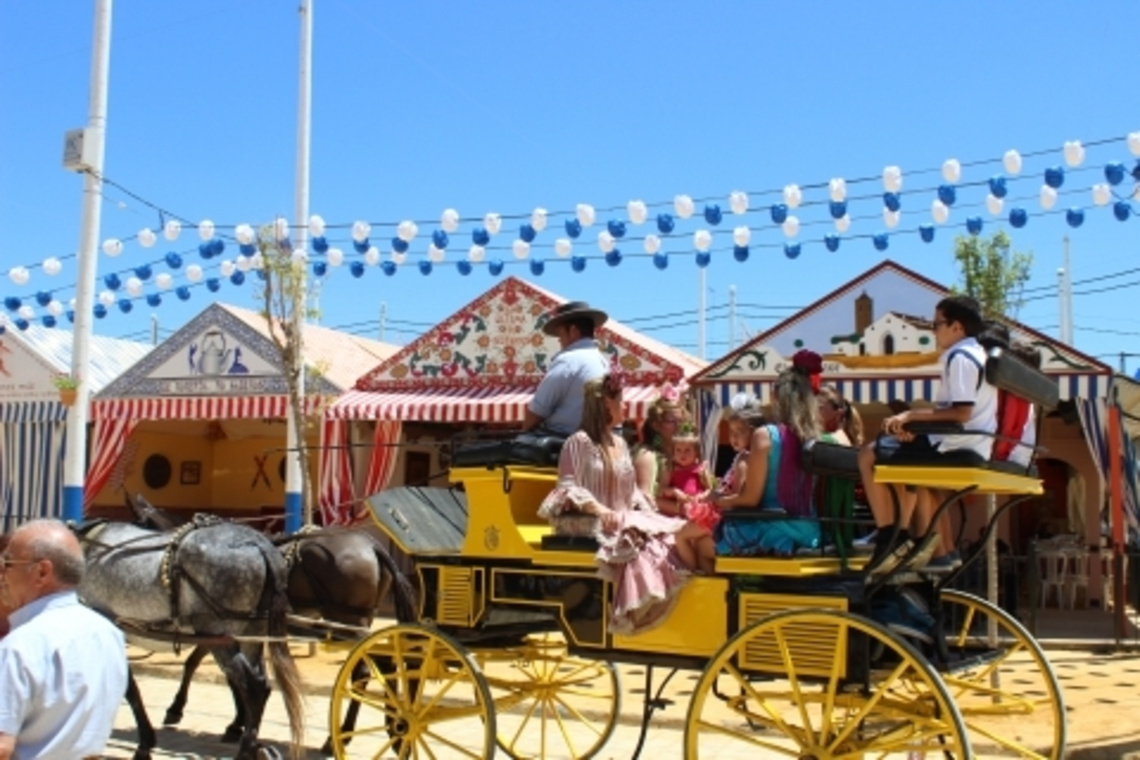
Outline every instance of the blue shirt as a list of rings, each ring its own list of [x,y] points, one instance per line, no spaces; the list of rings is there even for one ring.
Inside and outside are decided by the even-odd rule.
[[[112,731],[115,715],[126,691],[127,669],[124,635],[104,617],[82,605],[74,591],[64,591],[39,598],[9,615],[12,630],[0,643],[0,732],[16,736],[15,760],[56,759],[65,760],[101,754]]]
[[[610,367],[593,338],[583,338],[573,343],[554,356],[550,366],[528,406],[529,410],[544,420],[541,427],[568,436],[580,428],[584,406],[584,387],[587,382],[603,377]]]

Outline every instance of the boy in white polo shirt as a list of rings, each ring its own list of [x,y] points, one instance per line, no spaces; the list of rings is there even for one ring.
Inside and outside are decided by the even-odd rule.
[[[940,359],[941,381],[933,408],[909,410],[888,418],[883,422],[883,431],[887,436],[866,445],[860,453],[860,467],[867,496],[878,530],[872,564],[876,573],[888,573],[914,547],[907,529],[914,517],[915,536],[925,535],[929,527],[934,500],[927,495],[919,500],[917,491],[902,488],[899,493],[899,539],[893,552],[888,553],[895,512],[889,486],[874,482],[874,464],[906,465],[939,462],[964,466],[977,466],[989,460],[997,424],[997,391],[984,378],[985,351],[976,339],[984,325],[978,303],[965,295],[943,298],[936,306],[933,324],[936,344],[943,352]],[[913,435],[904,430],[907,422],[944,422],[961,424],[963,429],[972,433],[937,435]],[[916,501],[921,505],[916,513]]]

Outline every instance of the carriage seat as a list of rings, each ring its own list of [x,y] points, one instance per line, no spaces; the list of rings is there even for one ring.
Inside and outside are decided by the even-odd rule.
[[[596,552],[598,548],[597,540],[592,536],[561,535],[551,534],[542,537],[541,542],[542,549],[548,551],[583,551]]]
[[[510,465],[523,465],[543,467],[557,466],[559,457],[565,438],[550,434],[522,433],[506,439],[475,441],[467,443],[456,443],[452,457],[452,467],[481,467],[492,468]]]

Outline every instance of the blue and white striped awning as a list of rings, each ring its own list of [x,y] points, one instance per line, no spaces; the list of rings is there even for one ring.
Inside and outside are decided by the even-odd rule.
[[[0,424],[10,423],[65,421],[67,413],[67,407],[57,401],[29,401],[14,403],[0,403]]]
[[[1,529],[7,532],[31,520],[46,517],[60,518],[62,511],[62,476],[66,434],[66,423],[61,421],[26,421],[21,424],[0,424],[0,508],[2,516]]]

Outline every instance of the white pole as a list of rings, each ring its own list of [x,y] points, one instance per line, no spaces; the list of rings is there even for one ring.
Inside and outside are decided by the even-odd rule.
[[[95,7],[88,122],[84,142],[89,168],[85,175],[78,263],[72,358],[72,375],[80,380],[76,403],[70,408],[67,419],[63,488],[63,518],[70,520],[81,520],[83,515],[83,496],[86,468],[86,451],[90,390],[87,374],[93,315],[94,296],[101,211],[101,187],[104,162],[112,9],[112,0],[96,0]]]
[[[1065,291],[1065,269],[1060,267],[1057,271],[1058,318],[1059,322],[1058,329],[1058,338],[1063,343],[1069,343],[1066,339],[1067,333],[1067,321]]]
[[[293,244],[297,250],[306,250],[309,212],[309,183],[311,104],[312,30],[312,0],[301,0],[299,9],[300,19],[299,79],[298,84],[298,133],[296,154],[294,227]],[[301,468],[305,466],[299,442],[304,431],[298,431],[293,414],[289,414],[287,420],[287,439],[286,496],[285,500],[286,532],[297,532],[309,518],[301,490]],[[304,267],[301,267],[301,280],[294,299],[292,317],[296,343],[294,358],[299,370],[299,396],[304,399],[303,335],[306,306]]]
[[[729,329],[728,340],[729,338],[728,351],[733,351],[736,347],[736,285],[731,285],[728,290],[729,298],[728,311]]]
[[[380,306],[379,329],[379,341],[384,342],[386,338],[386,332],[387,310],[386,302],[381,302]]]
[[[152,345],[157,345],[159,332],[159,321],[156,314],[151,314],[151,335]]]
[[[707,273],[706,268],[702,267],[699,270],[698,327],[698,357],[702,359],[706,359],[706,318],[707,284]]]
[[[1074,318],[1072,302],[1072,277],[1070,259],[1069,237],[1065,236],[1063,240],[1064,248],[1064,285],[1061,296],[1064,303],[1064,313],[1065,317],[1064,328],[1061,338],[1064,343],[1070,346],[1074,345]]]

